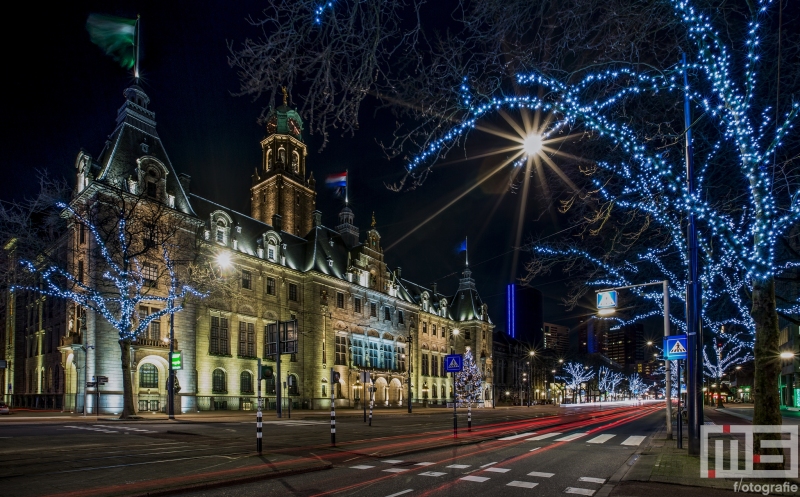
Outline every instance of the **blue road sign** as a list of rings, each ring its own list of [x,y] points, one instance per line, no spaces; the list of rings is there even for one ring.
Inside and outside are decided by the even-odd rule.
[[[666,360],[672,360],[687,359],[687,335],[683,334],[684,335],[675,335],[664,337],[664,355]]]
[[[613,290],[609,291],[599,292],[597,294],[597,309],[617,308],[617,292]]]
[[[458,372],[462,371],[463,367],[463,356],[459,354],[454,354],[445,356],[445,372]]]

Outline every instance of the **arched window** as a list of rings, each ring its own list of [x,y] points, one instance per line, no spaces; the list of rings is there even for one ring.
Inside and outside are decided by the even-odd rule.
[[[447,398],[446,395],[446,389],[445,385],[441,385],[441,396],[443,399]]]
[[[222,244],[226,244],[226,226],[225,222],[221,219],[219,219],[216,224],[216,233],[215,237],[217,242]]]
[[[272,169],[273,163],[272,165],[273,160],[272,155],[272,150],[268,148],[267,152],[266,161],[266,170],[268,171]]]
[[[253,393],[253,378],[251,373],[247,371],[243,371],[240,375],[240,392],[243,394],[249,394]]]
[[[298,173],[299,171],[299,163],[300,159],[299,155],[297,151],[293,151],[292,156],[292,162],[291,166],[293,172]]]
[[[284,148],[280,147],[278,151],[278,162],[285,165],[286,161],[286,152]]]
[[[139,384],[140,388],[158,388],[158,371],[155,365],[147,363],[141,366],[139,372]]]
[[[297,377],[294,375],[289,375],[287,379],[287,389],[289,395],[298,395],[298,386]]]
[[[226,378],[225,372],[221,369],[215,369],[212,374],[212,393],[227,393],[227,389]]]

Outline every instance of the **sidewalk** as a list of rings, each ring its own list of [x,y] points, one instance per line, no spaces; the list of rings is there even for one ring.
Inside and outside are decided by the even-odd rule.
[[[665,427],[649,438],[649,443],[636,454],[610,479],[605,492],[598,492],[596,496],[630,496],[673,491],[685,495],[695,495],[705,497],[715,497],[719,495],[728,495],[734,491],[734,484],[740,480],[700,477],[700,458],[688,454],[688,446],[687,431],[683,432],[683,449],[677,449],[677,439],[667,440]],[[752,418],[743,413],[729,410],[706,407],[704,411],[706,424],[749,424]],[[778,484],[783,483],[783,479],[764,480],[748,479],[744,483],[761,483]],[[771,492],[770,495],[799,495],[794,493],[783,494],[779,492]],[[795,479],[787,481],[800,485],[800,480]],[[677,427],[673,424],[673,435],[677,436]]]

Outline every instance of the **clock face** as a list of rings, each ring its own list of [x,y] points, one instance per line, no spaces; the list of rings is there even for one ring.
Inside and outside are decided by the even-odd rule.
[[[295,120],[290,118],[289,120],[288,118],[288,127],[291,134],[296,136],[300,135],[300,128],[298,124]]]
[[[274,116],[268,120],[266,128],[267,128],[267,132],[268,134],[272,134],[276,132],[277,128],[277,118]]]

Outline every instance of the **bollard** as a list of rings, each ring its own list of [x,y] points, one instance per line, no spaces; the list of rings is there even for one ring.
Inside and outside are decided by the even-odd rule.
[[[335,446],[336,431],[335,414],[334,400],[332,397],[331,402],[330,426],[331,438],[331,446]]]
[[[371,391],[370,394],[370,400],[369,419],[369,426],[372,426],[373,408],[374,404],[373,391]]]
[[[259,405],[257,413],[257,451],[260,455],[262,452],[262,412]]]
[[[471,432],[471,403],[472,402],[468,403],[468,432]]]

